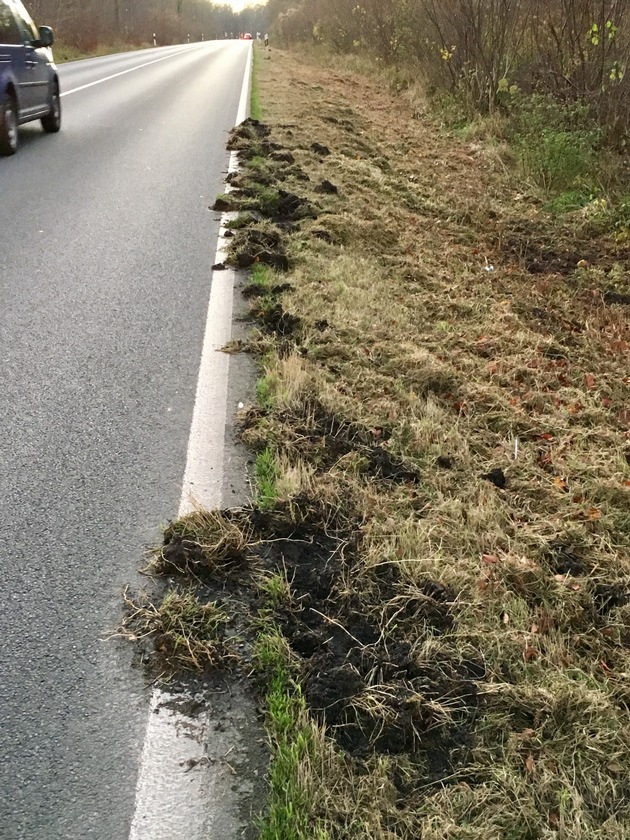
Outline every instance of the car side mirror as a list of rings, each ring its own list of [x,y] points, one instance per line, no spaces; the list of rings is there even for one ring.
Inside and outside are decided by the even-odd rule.
[[[51,47],[54,42],[54,36],[52,28],[45,26],[39,26],[39,33],[40,37],[37,46],[40,47]]]

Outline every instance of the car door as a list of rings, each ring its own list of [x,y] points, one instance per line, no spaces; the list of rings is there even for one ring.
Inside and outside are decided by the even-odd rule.
[[[26,78],[27,74],[25,63],[25,49],[22,42],[18,27],[11,8],[5,0],[0,0],[0,76],[8,75],[14,78],[18,85],[18,106],[20,113],[23,113],[24,104],[20,84],[22,80]]]
[[[20,86],[23,91],[22,99],[27,112],[31,114],[46,108],[49,98],[49,76],[47,51],[37,47],[39,40],[39,32],[20,0],[8,0],[12,7],[24,49],[24,79],[20,81]]]

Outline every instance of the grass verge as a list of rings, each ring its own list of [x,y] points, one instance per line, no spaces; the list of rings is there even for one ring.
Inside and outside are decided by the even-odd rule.
[[[629,759],[628,708],[621,685],[628,670],[630,522],[627,515],[629,472],[627,287],[624,236],[590,195],[572,193],[545,210],[557,156],[567,172],[557,183],[565,190],[580,162],[567,160],[555,135],[541,153],[543,190],[524,185],[491,138],[448,137],[374,78],[338,71],[276,52],[258,71],[268,127],[244,128],[235,140],[244,166],[237,183],[237,199],[256,216],[233,241],[236,264],[265,262],[266,293],[252,297],[256,347],[265,353],[265,398],[245,423],[244,437],[263,453],[271,443],[276,454],[276,485],[291,487],[281,498],[352,499],[359,536],[322,606],[293,601],[292,619],[277,622],[297,662],[297,682],[313,722],[324,729],[316,749],[330,772],[317,789],[318,830],[328,837],[615,837],[630,832],[626,785],[618,769]],[[317,615],[332,633],[324,642],[318,633]]]
[[[248,348],[260,354],[265,371],[258,402],[241,416],[241,436],[257,452],[264,501],[246,509],[197,515],[169,528],[157,562],[170,573],[201,582],[207,603],[219,604],[231,618],[228,632],[249,640],[242,667],[257,673],[273,750],[269,807],[261,825],[264,838],[373,838],[377,840],[534,840],[611,840],[630,836],[630,694],[630,420],[627,228],[601,205],[568,198],[562,215],[544,211],[547,195],[524,184],[492,142],[443,135],[432,120],[372,78],[275,52],[256,69],[267,125],[245,122],[230,138],[243,163],[229,197],[242,212],[231,240],[231,261],[254,269],[254,282],[246,290],[254,325]]]
[[[258,70],[261,59],[259,46],[253,46],[253,61],[252,82],[250,104],[250,114],[253,119],[261,120],[263,117],[263,110],[261,105],[259,88],[258,83]]]

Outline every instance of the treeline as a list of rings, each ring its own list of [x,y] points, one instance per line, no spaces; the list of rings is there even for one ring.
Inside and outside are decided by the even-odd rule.
[[[577,103],[588,108],[611,139],[622,142],[630,125],[630,1],[626,0],[269,0],[269,9],[273,12],[275,32],[286,47],[301,41],[313,41],[342,52],[366,52],[385,65],[408,68],[421,75],[432,90],[455,92],[470,108],[492,111],[520,92],[547,95],[566,103]]]
[[[57,38],[84,51],[89,51],[104,43],[152,44],[154,35],[158,45],[238,36],[245,32],[262,32],[266,23],[266,7],[254,6],[237,13],[229,6],[216,4],[202,0],[26,0],[26,4],[38,24],[53,26]]]

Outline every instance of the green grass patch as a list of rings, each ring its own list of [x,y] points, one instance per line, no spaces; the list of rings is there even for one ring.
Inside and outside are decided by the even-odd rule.
[[[261,171],[266,171],[269,167],[267,160],[263,157],[258,155],[249,160],[248,160],[245,167],[254,170],[258,172]]]
[[[89,50],[84,50],[55,38],[54,51],[54,58],[56,63],[60,64],[72,61],[95,57],[145,49],[151,47],[147,42],[140,45],[120,42],[109,44],[100,44]]]
[[[261,579],[259,586],[259,590],[269,608],[274,609],[286,608],[290,603],[292,599],[291,586],[286,574],[286,570],[269,575]]]
[[[273,397],[274,391],[271,379],[269,376],[263,376],[256,382],[256,396],[258,404],[265,409],[270,409],[273,405],[274,401]]]
[[[257,492],[257,501],[260,507],[264,510],[270,509],[274,504],[277,498],[277,469],[276,465],[275,454],[270,447],[266,447],[263,451],[258,454],[255,463],[255,472]]]
[[[122,635],[138,640],[152,640],[161,665],[174,672],[184,670],[200,671],[209,666],[218,666],[230,658],[224,643],[224,631],[229,619],[224,610],[215,603],[202,603],[192,590],[183,592],[170,590],[157,603],[141,597],[135,598],[125,596],[127,614],[121,628]]]
[[[270,267],[262,263],[258,263],[253,266],[251,275],[252,283],[257,285],[266,290],[270,290],[274,284],[274,277]]]
[[[543,211],[560,215],[566,213],[575,211],[584,208],[593,201],[595,197],[590,191],[580,190],[572,190],[560,193],[552,198],[543,205]]]
[[[261,104],[258,77],[258,70],[260,59],[259,50],[255,46],[253,49],[253,56],[252,79],[250,101],[250,111],[252,119],[262,120],[264,112]]]
[[[250,211],[245,211],[238,214],[237,217],[226,222],[226,228],[233,230],[239,230],[247,228],[254,224],[256,220],[255,216]]]
[[[315,819],[311,808],[312,797],[304,770],[316,757],[317,750],[302,691],[292,674],[288,645],[279,629],[270,622],[259,636],[254,653],[255,667],[268,684],[265,696],[267,730],[272,752],[272,761],[269,773],[270,792],[267,812],[259,822],[260,840],[327,840],[329,834]]]

